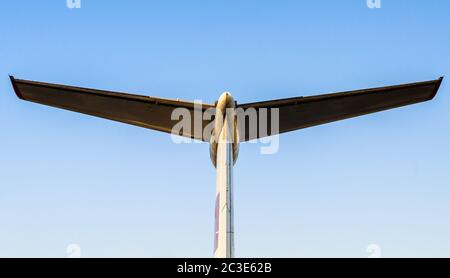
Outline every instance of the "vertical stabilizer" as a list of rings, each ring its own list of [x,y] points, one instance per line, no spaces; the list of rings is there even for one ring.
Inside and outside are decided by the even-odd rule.
[[[233,121],[233,116],[227,113],[224,120],[224,124],[219,137],[217,149],[216,166],[217,175],[216,182],[216,201],[215,224],[215,234],[214,257],[219,258],[230,258],[234,257],[234,236],[233,213],[233,137],[233,130],[234,126]]]

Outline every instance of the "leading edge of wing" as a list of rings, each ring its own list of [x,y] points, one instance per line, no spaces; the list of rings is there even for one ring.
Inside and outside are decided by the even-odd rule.
[[[94,94],[98,95],[137,101],[150,103],[155,104],[161,104],[174,107],[182,107],[192,109],[196,108],[196,103],[188,101],[175,99],[164,98],[141,95],[136,94],[132,94],[121,92],[115,92],[106,90],[102,90],[87,88],[57,84],[33,81],[20,79],[16,79],[14,76],[10,75],[9,77],[16,95],[20,99],[27,100],[20,91],[17,85],[18,83],[32,85],[54,89],[61,89],[70,91],[74,91],[78,93]],[[210,104],[201,103],[202,110],[205,110],[209,108],[214,108],[214,106]]]
[[[436,95],[439,89],[444,78],[443,76],[435,80],[425,81],[421,82],[409,83],[399,85],[379,87],[367,89],[362,89],[342,92],[317,95],[305,97],[301,96],[281,99],[271,100],[251,103],[239,104],[238,107],[245,108],[270,108],[283,107],[281,106],[318,101],[324,99],[328,99],[351,96],[368,93],[375,93],[384,91],[389,90],[402,89],[406,89],[410,87],[425,86],[434,84],[435,88],[429,98],[424,101],[432,100]]]

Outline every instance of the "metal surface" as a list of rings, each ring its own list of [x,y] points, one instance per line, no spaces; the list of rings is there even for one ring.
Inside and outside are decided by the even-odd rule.
[[[253,108],[257,110],[264,108],[268,109],[273,108],[279,108],[279,133],[283,133],[336,121],[368,114],[412,104],[427,101],[433,99],[437,92],[443,79],[442,77],[437,80],[400,85],[353,91],[307,97],[299,97],[238,105],[238,108],[248,109]],[[259,132],[257,136],[251,136],[247,125],[239,134],[246,134],[241,136],[241,142],[247,141],[265,136]],[[271,114],[269,110],[267,121],[270,123]],[[270,133],[270,128],[267,135],[275,135]]]
[[[217,149],[216,168],[216,197],[218,213],[216,213],[215,225],[216,229],[215,233],[215,244],[214,257],[219,258],[230,258],[234,257],[234,246],[233,191],[233,135],[232,137],[234,125],[228,123],[233,120],[233,115],[227,115],[225,118],[224,125],[220,133]]]
[[[216,168],[216,191],[215,232],[214,257],[234,258],[233,166],[236,161],[239,148],[239,143],[273,134],[250,134],[247,127],[237,120],[237,108],[257,110],[275,108],[279,108],[279,133],[286,132],[371,113],[402,106],[430,100],[436,95],[443,78],[437,80],[394,86],[307,97],[299,97],[237,105],[230,93],[223,93],[214,106],[205,104],[200,109],[200,113],[208,109],[215,108],[215,116],[210,120],[201,120],[202,131],[207,125],[213,124],[212,132],[205,137],[192,132],[183,131],[179,135],[211,143],[210,156]],[[171,120],[171,115],[175,108],[186,108],[192,115],[192,119],[197,108],[193,102],[173,100],[60,85],[22,80],[17,80],[11,77],[12,86],[20,99],[91,115],[170,133],[176,121]],[[269,111],[267,123],[271,122]],[[192,125],[194,131],[194,119]]]
[[[10,78],[14,89],[18,97],[24,100],[81,113],[151,129],[168,133],[171,133],[173,128],[177,121],[171,119],[172,112],[178,108],[186,108],[191,114],[191,118],[194,119],[195,104],[191,102],[138,95],[91,89],[69,86],[15,79],[12,75]],[[195,128],[193,121],[192,126],[189,132],[183,131],[182,136],[208,142],[210,137],[202,138],[202,134],[198,135],[193,132]],[[206,109],[215,108],[212,105],[202,104],[200,113],[203,113]],[[204,120],[199,123],[202,125],[201,130],[213,120]]]

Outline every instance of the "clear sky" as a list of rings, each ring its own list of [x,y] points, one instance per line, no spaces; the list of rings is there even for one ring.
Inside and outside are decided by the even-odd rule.
[[[240,103],[271,99],[310,95],[435,79],[442,75],[450,76],[450,1],[382,0],[381,9],[368,9],[366,0],[256,1],[127,1],[81,0],[81,9],[67,9],[65,0],[10,0],[0,2],[0,257],[65,257],[68,244],[80,245],[82,257],[212,257],[214,227],[215,171],[210,162],[208,144],[174,144],[166,134],[21,101],[14,94],[7,75],[12,74],[19,78],[172,98],[214,102],[223,91],[229,90]],[[236,255],[240,257],[368,257],[366,249],[371,243],[380,246],[382,257],[450,257],[450,92],[447,78],[436,98],[430,102],[281,135],[280,150],[276,155],[261,155],[259,144],[243,144],[235,171],[235,199]]]

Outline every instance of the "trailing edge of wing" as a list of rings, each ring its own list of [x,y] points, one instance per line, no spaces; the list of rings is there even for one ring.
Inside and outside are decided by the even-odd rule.
[[[237,106],[244,109],[253,108],[258,112],[261,108],[279,108],[279,133],[282,133],[327,123],[363,115],[412,104],[432,100],[437,93],[443,79],[443,76],[437,80],[400,85],[337,93],[320,95],[308,97],[298,97],[244,104]],[[265,133],[268,135],[261,135],[259,131],[252,134],[249,130],[249,124],[245,124],[244,130],[240,130],[241,141],[246,141],[272,135],[270,129]],[[271,123],[271,114],[268,109],[268,123]]]
[[[171,120],[171,116],[174,109],[179,108],[186,108],[191,114],[191,119],[194,119],[194,110],[198,109],[193,102],[174,100],[108,91],[91,89],[46,83],[16,79],[10,75],[10,79],[16,95],[21,99],[58,108],[64,109],[121,122],[168,133],[171,133],[173,127],[177,121]],[[192,121],[191,131],[181,131],[179,135],[194,139],[207,141],[210,138],[203,138],[203,134],[195,134],[193,125],[195,121]],[[203,111],[214,106],[202,104],[200,109]],[[202,130],[211,121],[202,120]]]

